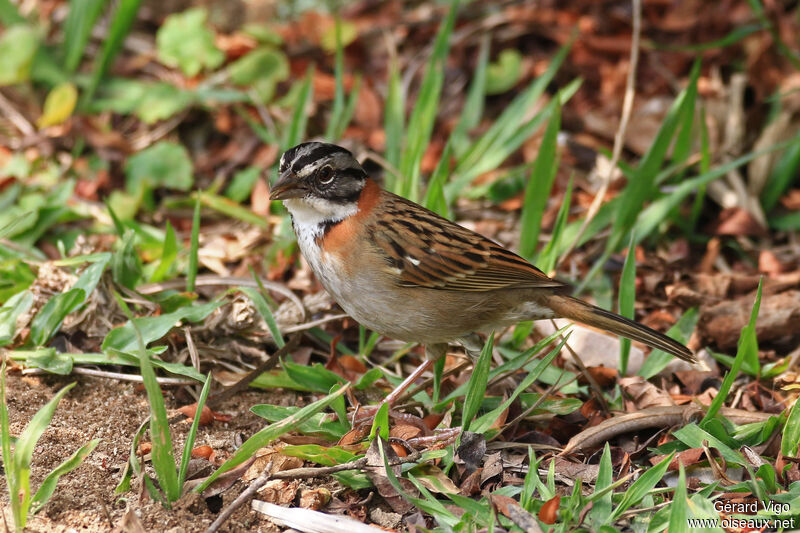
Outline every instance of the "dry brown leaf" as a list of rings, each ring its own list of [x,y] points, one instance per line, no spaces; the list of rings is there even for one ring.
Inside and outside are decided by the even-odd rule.
[[[210,459],[214,452],[212,447],[207,445],[203,445],[196,447],[191,450],[191,458],[199,458]]]
[[[668,406],[674,405],[672,398],[668,393],[658,388],[650,382],[639,376],[633,376],[620,379],[619,383],[623,391],[632,401],[636,410],[644,409],[649,407]]]
[[[327,506],[330,501],[332,496],[330,490],[324,487],[320,487],[313,489],[305,489],[300,492],[299,506],[302,508],[318,511]]]
[[[561,496],[556,494],[555,496],[543,504],[539,511],[538,516],[539,520],[547,524],[554,524],[557,519]]]
[[[258,492],[259,498],[265,501],[278,505],[289,505],[294,503],[300,483],[300,480],[286,480],[277,479],[269,480]]]

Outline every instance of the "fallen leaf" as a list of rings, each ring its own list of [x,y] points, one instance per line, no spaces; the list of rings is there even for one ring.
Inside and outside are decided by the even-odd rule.
[[[193,448],[191,452],[191,458],[201,458],[210,459],[214,452],[211,446],[204,445]]]
[[[539,511],[538,516],[539,520],[547,524],[554,524],[557,519],[558,510],[560,503],[560,495],[555,495],[555,496],[543,504]]]
[[[328,505],[332,496],[330,491],[324,487],[312,489],[303,489],[300,493],[299,507],[316,511],[318,511]]]

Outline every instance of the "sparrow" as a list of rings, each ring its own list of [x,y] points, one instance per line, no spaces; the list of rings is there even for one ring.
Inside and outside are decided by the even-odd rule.
[[[278,179],[270,191],[270,200],[281,200],[290,214],[300,250],[319,281],[347,314],[363,325],[387,337],[425,345],[428,363],[445,354],[450,342],[460,342],[471,354],[482,345],[476,342],[476,333],[496,331],[523,321],[561,317],[635,340],[690,362],[696,362],[692,352],[682,344],[646,326],[568,295],[569,286],[549,277],[526,260],[488,238],[448,220],[419,205],[383,189],[369,177],[352,153],[338,145],[309,141],[287,150],[280,159]]]

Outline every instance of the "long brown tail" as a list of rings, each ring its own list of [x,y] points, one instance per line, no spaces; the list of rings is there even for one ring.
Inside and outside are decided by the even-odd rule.
[[[688,362],[695,363],[696,359],[691,351],[681,343],[655,330],[619,315],[571,297],[562,295],[553,295],[548,297],[547,304],[558,316],[611,332],[633,340],[641,342],[651,347],[660,349]]]

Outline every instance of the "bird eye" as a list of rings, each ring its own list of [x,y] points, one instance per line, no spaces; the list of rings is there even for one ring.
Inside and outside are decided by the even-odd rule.
[[[320,184],[326,185],[332,182],[334,177],[333,173],[333,169],[329,166],[323,166],[317,173],[318,180]]]

